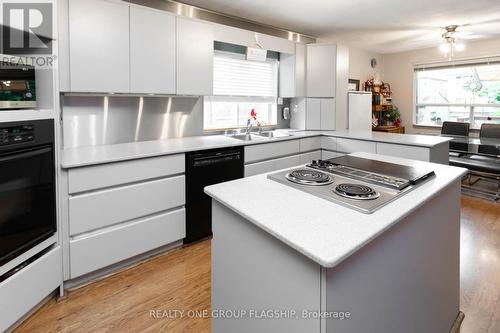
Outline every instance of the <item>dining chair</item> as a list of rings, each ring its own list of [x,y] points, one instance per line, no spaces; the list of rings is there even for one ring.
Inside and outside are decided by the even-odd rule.
[[[445,135],[458,136],[469,136],[469,132],[470,124],[463,122],[454,122],[446,121],[442,123],[441,134]],[[468,152],[468,148],[469,148],[467,143],[455,142],[450,142],[450,150],[454,150],[450,152],[450,156],[457,157],[461,156],[463,154],[455,151],[463,151],[464,153]]]
[[[479,133],[480,138],[495,139],[500,139],[500,124],[482,123],[480,130],[480,135]],[[478,146],[478,153],[499,156],[499,150],[496,146],[483,145]]]

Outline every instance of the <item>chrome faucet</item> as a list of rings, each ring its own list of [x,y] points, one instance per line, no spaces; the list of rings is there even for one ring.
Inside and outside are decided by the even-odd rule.
[[[250,132],[253,126],[252,121],[251,123],[251,119],[249,119],[248,118],[247,123],[245,134],[248,135],[250,135]]]

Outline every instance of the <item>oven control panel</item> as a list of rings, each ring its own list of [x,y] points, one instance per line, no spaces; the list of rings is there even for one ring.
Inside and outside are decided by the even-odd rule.
[[[24,125],[20,126],[16,126],[10,127],[0,128],[0,146],[26,142],[33,141],[34,139],[34,126],[30,125]]]

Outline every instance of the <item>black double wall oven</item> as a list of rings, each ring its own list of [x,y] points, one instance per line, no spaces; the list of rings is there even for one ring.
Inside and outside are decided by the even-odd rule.
[[[0,266],[1,266],[40,243],[49,238],[56,232],[56,202],[55,179],[54,130],[54,121],[50,119],[19,122],[0,123]]]

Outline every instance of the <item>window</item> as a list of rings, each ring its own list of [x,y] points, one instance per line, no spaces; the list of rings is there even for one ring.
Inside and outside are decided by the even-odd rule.
[[[257,119],[264,125],[277,125],[277,108],[278,74],[279,61],[275,59],[269,59],[265,62],[247,61],[244,54],[216,51],[214,55],[214,75],[213,82],[214,96],[205,96],[204,101],[204,129],[208,130],[243,127],[247,124],[252,108],[257,114]]]
[[[466,64],[444,67],[426,68],[415,68],[416,96],[415,124],[420,125],[440,126],[445,121],[470,122],[472,128],[480,128],[482,123],[500,123],[500,62],[492,63]]]

